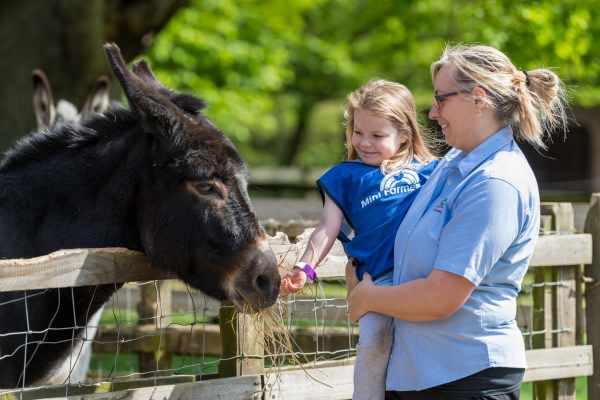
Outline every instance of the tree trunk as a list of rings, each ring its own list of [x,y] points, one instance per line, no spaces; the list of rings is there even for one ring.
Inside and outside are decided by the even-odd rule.
[[[19,138],[31,132],[36,126],[32,103],[32,82],[31,73],[34,68],[41,68],[46,72],[54,93],[55,101],[64,98],[81,107],[95,80],[102,74],[110,75],[102,47],[105,42],[114,41],[120,46],[124,57],[129,60],[140,53],[150,41],[152,36],[166,24],[175,11],[188,2],[184,0],[30,0],[25,1],[1,0],[0,6],[0,94],[0,151],[5,151]]]
[[[284,166],[289,166],[293,165],[301,147],[303,139],[307,137],[306,131],[313,103],[304,101],[300,106],[298,110],[298,117],[295,129],[292,134],[282,152],[282,157],[279,163]]]

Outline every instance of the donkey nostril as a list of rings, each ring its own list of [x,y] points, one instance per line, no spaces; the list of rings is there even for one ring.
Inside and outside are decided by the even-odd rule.
[[[256,285],[258,289],[261,293],[268,293],[268,292],[270,288],[271,280],[268,275],[262,274],[257,276],[256,281]]]

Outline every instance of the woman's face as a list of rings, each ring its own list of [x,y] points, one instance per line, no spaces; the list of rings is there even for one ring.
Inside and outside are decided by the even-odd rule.
[[[374,115],[369,110],[357,109],[354,115],[354,130],[352,134],[352,144],[361,160],[369,165],[379,165],[385,160],[392,158],[397,152],[401,145],[407,141],[406,135],[398,130],[390,120]]]
[[[435,101],[429,113],[429,119],[437,121],[445,137],[446,144],[469,153],[473,149],[479,144],[475,137],[473,116],[475,115],[475,99],[466,92],[462,92],[439,100],[439,107]],[[445,65],[439,70],[434,80],[434,95],[440,95],[448,93],[457,92],[458,90],[451,79],[452,66]]]

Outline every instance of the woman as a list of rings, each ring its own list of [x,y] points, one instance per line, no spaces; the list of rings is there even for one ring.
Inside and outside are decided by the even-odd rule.
[[[394,287],[375,287],[366,273],[361,283],[353,282],[348,286],[357,285],[348,297],[348,314],[355,321],[369,311],[394,316],[394,338],[386,385],[392,399],[472,399],[499,400],[518,399],[526,363],[523,339],[515,320],[517,296],[537,239],[539,227],[539,195],[535,177],[514,139],[521,139],[539,148],[544,148],[544,136],[556,126],[566,131],[563,90],[558,76],[546,69],[519,71],[505,54],[490,46],[447,46],[440,60],[432,64],[431,72],[434,84],[434,103],[428,116],[439,124],[447,142],[452,148],[442,160],[415,200],[397,232],[394,250]]]

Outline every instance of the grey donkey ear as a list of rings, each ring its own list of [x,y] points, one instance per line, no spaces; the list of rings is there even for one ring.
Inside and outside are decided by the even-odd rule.
[[[110,82],[107,76],[101,76],[96,81],[81,111],[81,119],[86,120],[90,115],[103,113],[109,107],[109,100]]]
[[[38,127],[39,128],[52,126],[56,117],[56,111],[52,91],[47,77],[41,69],[36,69],[32,71],[33,91],[33,105]]]

